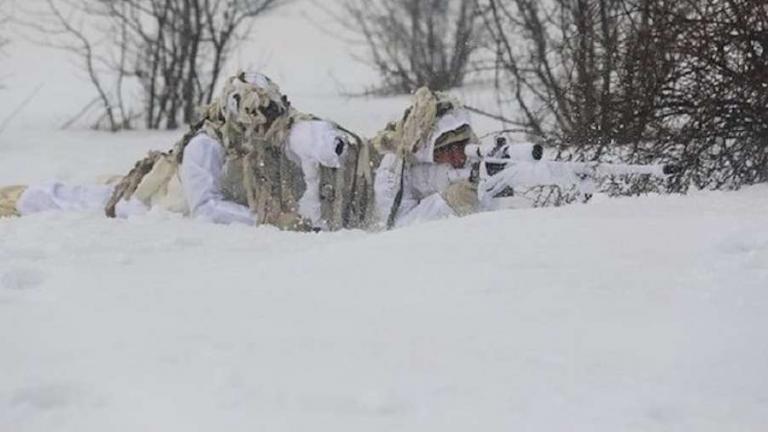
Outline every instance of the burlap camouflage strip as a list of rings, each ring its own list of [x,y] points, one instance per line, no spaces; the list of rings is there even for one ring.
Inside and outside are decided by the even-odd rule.
[[[285,138],[293,121],[292,116],[295,112],[287,106],[287,100],[281,96],[276,86],[270,82],[264,87],[259,87],[246,82],[245,74],[241,73],[227,80],[222,96],[211,104],[203,108],[203,121],[191,126],[189,130],[169,153],[152,152],[145,158],[138,162],[116,187],[114,192],[106,207],[106,216],[115,217],[115,206],[121,200],[130,199],[161,157],[176,164],[176,170],[182,161],[185,147],[201,130],[221,142],[227,153],[227,159],[242,157],[251,152],[253,145],[280,145],[279,141]],[[242,199],[241,204],[251,204],[253,200]],[[251,207],[255,211],[265,212]]]
[[[408,158],[418,150],[418,146],[428,141],[432,133],[437,120],[449,110],[462,108],[461,102],[445,93],[432,91],[426,87],[422,87],[414,93],[412,105],[404,113],[403,117],[398,122],[391,122],[373,138],[372,143],[376,150],[383,153],[395,153],[403,157]]]
[[[0,188],[0,218],[7,217],[20,216],[16,206],[19,199],[23,193],[27,188],[26,186],[9,186],[7,187]]]

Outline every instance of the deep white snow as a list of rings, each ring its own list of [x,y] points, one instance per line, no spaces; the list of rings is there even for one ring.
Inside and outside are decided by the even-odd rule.
[[[613,200],[559,209],[507,211],[433,223],[376,235],[359,232],[313,235],[280,232],[274,229],[208,225],[161,213],[126,221],[105,219],[97,215],[47,214],[0,223],[0,431],[242,431],[365,430],[464,431],[469,430],[688,431],[761,430],[768,422],[768,313],[768,228],[768,187],[755,187],[736,193],[708,193],[691,196]]]
[[[735,191],[611,200],[600,196],[589,204],[556,209],[510,210],[436,222],[385,233],[344,232],[318,235],[281,232],[273,228],[210,225],[159,212],[127,220],[108,220],[97,214],[53,213],[0,221],[0,432],[387,431],[606,431],[764,431],[768,420],[768,185]],[[59,131],[55,129],[92,98],[91,89],[65,55],[17,39],[6,51],[0,74],[8,89],[0,91],[0,122],[42,83],[41,91],[0,134],[0,185],[55,179],[85,183],[103,174],[123,173],[149,149],[168,149],[182,132],[108,134],[84,130]],[[279,82],[298,107],[336,120],[367,135],[401,114],[406,98],[350,99],[337,96],[336,79],[353,86],[370,82],[370,73],[348,59],[346,46],[301,17],[323,18],[305,11],[308,1],[300,0],[260,24],[257,37],[238,52],[231,69],[266,63],[265,71]],[[285,33],[279,49],[261,35]],[[468,88],[462,95],[473,104],[480,93]],[[491,125],[475,118],[479,131],[490,131]]]

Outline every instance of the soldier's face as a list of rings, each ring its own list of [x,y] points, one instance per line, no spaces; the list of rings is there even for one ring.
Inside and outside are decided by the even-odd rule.
[[[438,164],[449,164],[454,168],[458,169],[464,167],[467,161],[467,157],[464,152],[465,143],[458,143],[434,150],[434,161]]]

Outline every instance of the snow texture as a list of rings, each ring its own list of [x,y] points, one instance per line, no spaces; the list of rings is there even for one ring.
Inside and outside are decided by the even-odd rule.
[[[0,432],[241,431],[606,431],[763,431],[768,423],[768,231],[768,186],[758,186],[731,193],[706,193],[613,200],[598,195],[588,204],[555,209],[511,210],[450,219],[377,234],[350,231],[328,234],[286,233],[269,227],[219,226],[159,211],[123,220],[109,220],[96,213],[43,213],[24,218],[0,220]],[[59,131],[55,129],[92,98],[90,87],[64,53],[35,47],[23,38],[15,38],[0,71],[4,83],[0,119],[5,119],[42,82],[40,94],[0,134],[0,185],[46,181],[91,182],[99,175],[124,173],[150,149],[167,150],[182,133]],[[231,68],[254,66],[267,57],[266,72],[279,83],[299,109],[326,116],[367,136],[400,116],[408,98],[364,99],[338,97],[334,79],[353,85],[372,82],[371,74],[349,59],[347,47],[303,18],[308,1],[301,0],[260,22],[252,41],[238,51]],[[482,89],[468,88],[458,94],[471,105],[488,96]],[[481,132],[493,130],[476,117],[472,120]],[[280,47],[270,45],[269,34],[281,34]]]
[[[611,200],[559,209],[505,211],[431,223],[382,234],[355,232],[316,235],[281,232],[277,229],[210,225],[159,212],[127,220],[108,220],[96,215],[50,213],[0,222],[0,431],[231,430],[481,430],[689,431],[760,430],[768,421],[768,344],[763,334],[768,322],[768,231],[765,226],[768,188],[756,187],[739,192]]]

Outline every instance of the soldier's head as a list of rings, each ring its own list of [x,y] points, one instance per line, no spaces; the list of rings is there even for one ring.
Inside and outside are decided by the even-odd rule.
[[[465,147],[476,139],[469,122],[469,117],[466,111],[462,108],[451,108],[438,117],[429,141],[427,148],[432,150],[432,162],[439,164],[448,164],[455,168],[463,168],[467,162],[467,158],[465,152]]]
[[[403,132],[402,141],[407,142],[416,142],[413,154],[416,161],[423,163],[449,164],[456,168],[464,167],[466,160],[464,153],[465,145],[474,139],[468,112],[457,99],[445,93],[432,91],[427,88],[420,88],[414,96],[414,101],[401,122]]]
[[[231,125],[243,129],[263,127],[267,130],[275,120],[289,111],[290,107],[287,97],[281,94],[278,86],[267,77],[255,72],[246,73],[242,72],[227,80],[219,104],[223,120]]]

